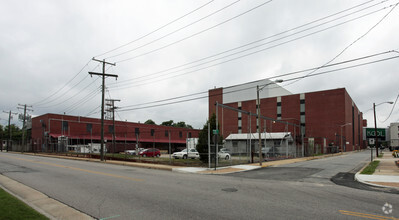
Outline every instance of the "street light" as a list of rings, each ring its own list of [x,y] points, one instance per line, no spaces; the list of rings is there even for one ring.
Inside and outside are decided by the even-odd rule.
[[[257,107],[258,113],[258,128],[259,144],[258,142],[259,148],[259,162],[260,166],[262,166],[263,154],[262,156],[261,135],[261,123],[260,118],[261,114],[260,105],[259,91],[263,90],[265,87],[271,84],[274,84],[283,82],[283,80],[281,79],[277,80],[274,80],[276,81],[267,84],[260,88],[259,89],[259,85],[257,85],[257,99],[258,109]]]
[[[347,123],[345,124],[340,126],[341,128],[341,142],[340,140],[341,144],[341,150],[343,150],[343,138],[342,135],[343,137],[342,132],[343,127],[347,125],[351,125],[351,123]],[[345,146],[345,150],[346,152],[346,148]]]
[[[376,157],[378,157],[378,146],[377,131],[376,115],[376,109],[375,111],[376,106],[387,103],[389,104],[393,104],[393,102],[389,101],[385,101],[387,102],[383,102],[379,104],[375,105],[375,103],[373,103],[374,118],[375,128],[375,141],[376,153]],[[371,158],[371,162],[373,160],[372,156]],[[371,151],[372,153],[372,148]]]

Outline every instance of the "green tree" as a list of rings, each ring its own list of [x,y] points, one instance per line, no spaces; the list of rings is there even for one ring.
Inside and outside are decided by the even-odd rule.
[[[187,126],[185,122],[181,121],[182,122],[179,122],[175,124],[174,123],[174,127],[186,128],[186,126]]]
[[[148,119],[148,120],[143,123],[145,124],[156,125],[156,124],[152,119]]]
[[[183,121],[182,121],[180,122],[179,122],[175,124],[174,123],[174,127],[186,128],[193,129],[193,127],[191,125],[187,124]]]
[[[2,125],[0,125],[0,139],[2,140],[6,140],[7,139],[5,134],[4,129]]]
[[[14,124],[11,124],[11,128],[12,138],[13,141],[21,141],[22,139],[22,130]],[[4,130],[5,136],[8,140],[9,132],[9,128],[7,125]]]
[[[213,140],[213,130],[216,130],[216,116],[214,113],[212,116],[203,127],[199,134],[199,138],[197,146],[197,149],[200,154],[200,160],[205,163],[209,162],[208,161],[208,123],[210,123],[210,129],[211,137],[210,139],[211,141],[211,152],[215,152],[215,146],[212,146],[212,145],[216,145],[215,144]],[[220,134],[218,143],[221,147],[223,142],[223,138]]]
[[[170,121],[165,121],[161,123],[161,125],[166,126],[173,126],[174,124],[173,120],[168,120]]]

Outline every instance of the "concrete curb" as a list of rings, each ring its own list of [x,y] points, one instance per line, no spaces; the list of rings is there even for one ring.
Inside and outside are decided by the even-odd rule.
[[[10,194],[23,202],[34,209],[48,218],[52,220],[59,219],[83,219],[81,220],[90,219],[94,219],[94,218],[60,202],[51,198],[44,194],[40,192],[22,184],[3,175],[0,175],[0,187]]]
[[[118,165],[135,167],[153,169],[164,170],[169,171],[173,171],[174,168],[180,168],[179,166],[163,165],[155,164],[151,164],[136,162],[116,161],[117,160],[100,161],[96,159],[86,158],[72,157],[55,155],[51,155],[31,153],[30,153],[9,152],[8,153],[29,155],[36,156],[47,157],[52,158],[65,159],[81,161],[92,162],[98,163],[111,164]]]
[[[383,185],[372,183],[371,183],[367,181],[362,178],[363,177],[361,176],[365,174],[360,174],[363,169],[369,165],[369,163],[368,163],[360,169],[361,170],[357,172],[354,177],[355,181],[371,186],[383,188],[390,188],[399,189],[399,187],[389,186]]]

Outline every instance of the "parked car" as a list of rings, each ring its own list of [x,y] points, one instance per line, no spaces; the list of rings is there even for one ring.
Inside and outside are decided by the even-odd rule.
[[[161,155],[160,150],[155,148],[147,148],[149,149],[145,149],[140,152],[139,155],[143,157],[160,157]]]
[[[270,153],[270,147],[265,147],[267,148],[263,147],[262,148],[262,156],[266,156],[266,154]],[[259,149],[257,148],[255,152],[256,155],[259,155]]]
[[[127,150],[126,149],[125,154],[132,155],[136,155],[136,151],[134,150]]]
[[[226,148],[222,148],[218,151],[225,153],[227,153],[231,154],[231,153],[230,149]]]
[[[187,156],[187,149],[183,149],[182,151],[173,153],[172,156],[172,157],[176,159],[181,158],[185,159],[189,158],[194,159],[199,158],[199,152],[195,149],[189,149],[188,154]]]
[[[231,155],[228,153],[223,151],[219,151],[218,153],[218,157],[219,159],[223,159],[227,160],[231,159]]]
[[[133,155],[137,155],[136,150],[127,150],[126,149],[125,154]],[[143,149],[144,151],[144,148],[138,148],[138,152],[140,153]]]

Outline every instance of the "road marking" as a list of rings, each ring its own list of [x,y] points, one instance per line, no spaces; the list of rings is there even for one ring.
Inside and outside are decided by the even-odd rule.
[[[398,220],[398,218],[385,216],[382,216],[370,214],[356,212],[341,210],[339,210],[340,213],[344,215],[356,216],[359,217],[371,219],[384,220]]]
[[[136,181],[144,181],[144,179],[133,178],[124,176],[117,175],[109,173],[102,172],[83,169],[75,167],[67,166],[62,165],[48,162],[44,162],[33,160],[16,157],[1,155],[2,156],[7,157],[12,159],[16,159],[33,163],[46,165],[63,168],[90,173],[95,174],[112,177],[129,180]]]

